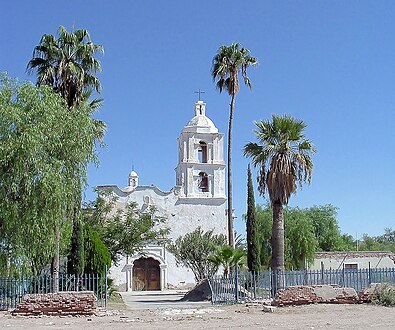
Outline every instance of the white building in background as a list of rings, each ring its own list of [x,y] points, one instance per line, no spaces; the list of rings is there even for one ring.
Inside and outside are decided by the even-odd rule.
[[[206,115],[206,104],[202,101],[198,101],[195,105],[195,115],[182,130],[178,140],[178,163],[176,169],[176,184],[169,192],[165,192],[154,186],[148,186],[140,185],[137,173],[133,171],[128,175],[128,186],[122,189],[114,185],[98,187],[102,189],[109,189],[118,199],[118,207],[124,207],[127,203],[136,202],[141,210],[154,205],[159,215],[166,218],[166,226],[170,228],[169,238],[173,240],[194,230],[199,226],[205,231],[213,229],[215,234],[227,234],[225,182],[225,168],[223,143],[224,137],[223,133],[219,133],[213,122]],[[110,270],[110,275],[120,290],[161,290],[169,288],[190,286],[194,284],[194,275],[190,270],[182,267],[177,267],[174,256],[162,245],[146,245],[143,254],[131,256],[122,259],[117,267],[113,266]]]
[[[353,270],[372,268],[372,269],[381,268],[395,268],[395,256],[393,252],[370,251],[352,251],[350,252],[317,252],[315,256],[314,262],[309,268],[313,270],[327,269],[338,270],[340,269]]]

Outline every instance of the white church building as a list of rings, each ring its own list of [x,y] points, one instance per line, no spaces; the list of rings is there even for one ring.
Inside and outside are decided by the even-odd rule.
[[[147,186],[139,184],[139,178],[137,173],[133,171],[128,175],[128,186],[122,189],[114,185],[101,186],[98,188],[109,190],[118,198],[118,205],[122,207],[131,202],[136,202],[139,208],[143,210],[150,206],[155,206],[158,215],[165,217],[166,221],[165,225],[170,229],[169,239],[174,240],[194,230],[199,226],[205,231],[213,229],[215,234],[227,234],[225,181],[224,142],[224,134],[220,133],[214,124],[206,115],[206,104],[202,101],[196,101],[194,116],[182,130],[178,140],[178,163],[175,170],[176,174],[176,184],[170,191],[165,192],[153,185]],[[113,266],[110,270],[110,277],[114,278],[114,283],[121,291],[140,290],[160,290],[171,288],[187,287],[194,284],[194,275],[190,270],[183,267],[177,267],[174,256],[167,250],[165,244],[146,246],[141,254],[122,258],[118,266]]]

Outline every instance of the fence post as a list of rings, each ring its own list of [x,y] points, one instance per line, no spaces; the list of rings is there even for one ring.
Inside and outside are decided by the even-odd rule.
[[[274,298],[276,290],[276,284],[275,286],[276,280],[275,272],[270,269],[272,268],[269,268],[270,285],[271,298]]]
[[[108,274],[108,269],[106,264],[105,269],[105,300],[104,304],[106,309],[107,307],[107,301],[108,297],[107,296],[108,292],[107,285],[108,287],[108,282],[107,278]]]
[[[214,292],[211,282],[212,280],[213,282],[214,274],[213,277],[210,278],[212,279],[208,278],[207,279],[211,293],[211,301],[212,305],[214,304],[215,300],[215,290]]]
[[[240,302],[239,301],[239,297],[238,282],[238,265],[236,262],[235,271],[235,295],[236,303]]]
[[[371,263],[369,260],[368,267],[368,285],[370,285],[372,283],[371,278]]]

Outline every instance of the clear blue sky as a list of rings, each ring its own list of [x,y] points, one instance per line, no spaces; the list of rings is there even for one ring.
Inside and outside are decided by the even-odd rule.
[[[100,151],[100,168],[89,168],[89,183],[91,187],[101,184],[116,184],[124,188],[132,163],[139,175],[141,184],[155,184],[164,191],[174,187],[177,161],[177,138],[182,128],[193,115],[193,105],[197,98],[194,92],[200,88],[206,92],[203,99],[207,104],[207,114],[223,133],[227,131],[229,97],[216,91],[210,76],[211,60],[220,45],[239,42],[260,60],[260,65],[248,71],[253,84],[252,92],[242,86],[236,100],[233,140],[234,205],[237,217],[236,228],[241,233],[243,226],[242,216],[246,207],[246,170],[248,162],[242,155],[242,145],[254,139],[252,121],[267,118],[274,114],[289,114],[308,123],[307,135],[314,143],[318,151],[314,158],[314,167],[312,186],[306,186],[291,198],[290,205],[304,207],[331,203],[339,208],[338,219],[343,233],[379,235],[387,227],[395,227],[395,134],[395,1],[217,1],[209,0],[185,1],[1,1],[0,22],[0,70],[8,72],[9,76],[35,80],[34,76],[27,76],[25,70],[34,48],[44,33],[55,34],[59,25],[88,29],[94,42],[105,46],[105,55],[100,57],[103,69],[99,77],[102,82],[104,105],[97,117],[107,121],[106,148]],[[256,195],[257,203],[265,203],[264,199]],[[89,188],[87,198],[94,198]]]

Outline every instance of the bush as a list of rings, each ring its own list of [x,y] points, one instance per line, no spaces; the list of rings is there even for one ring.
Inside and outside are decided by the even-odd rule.
[[[376,286],[372,296],[372,302],[376,304],[391,307],[395,307],[395,285],[394,285],[390,283],[384,283]]]

